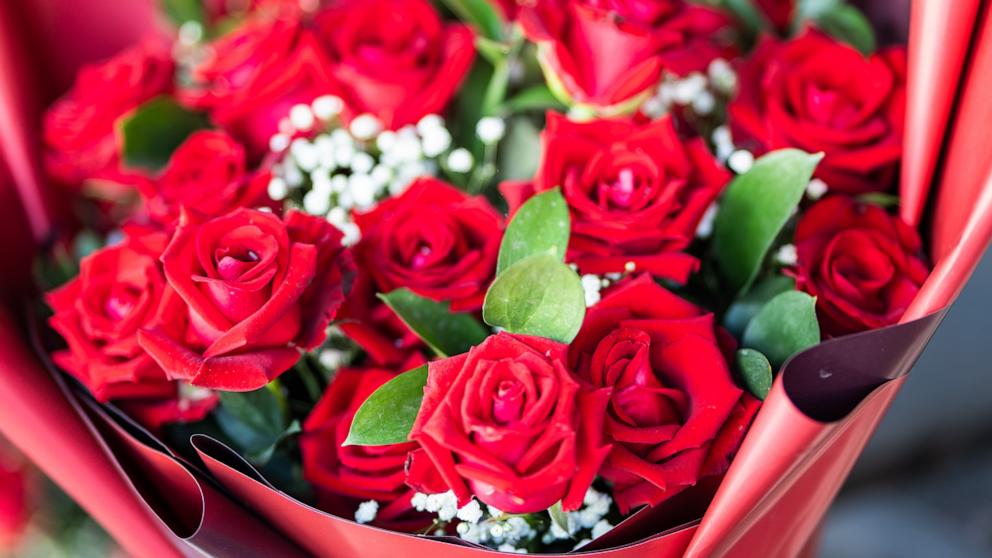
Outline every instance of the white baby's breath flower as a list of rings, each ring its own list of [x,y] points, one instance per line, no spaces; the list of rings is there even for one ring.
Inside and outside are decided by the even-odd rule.
[[[304,211],[312,215],[324,215],[330,210],[331,204],[330,198],[324,193],[318,190],[311,190],[304,195],[303,200]]]
[[[592,527],[591,532],[591,537],[594,539],[600,537],[610,531],[614,526],[604,519],[598,522]]]
[[[727,164],[732,170],[738,174],[742,174],[747,172],[753,166],[755,158],[751,152],[744,150],[736,150],[731,154],[727,160]]]
[[[488,116],[480,119],[477,124],[476,129],[476,133],[483,143],[490,144],[500,141],[504,136],[506,128],[504,120],[498,117]]]
[[[321,120],[327,121],[335,117],[341,113],[344,108],[344,104],[342,99],[333,95],[324,95],[317,98],[312,102],[311,107],[314,115]]]
[[[426,509],[428,495],[420,492],[416,492],[411,499],[411,503],[412,507],[418,511],[425,511]]]
[[[356,138],[362,140],[369,140],[376,136],[382,129],[382,123],[372,114],[365,113],[355,117],[350,124],[349,129],[352,135]]]
[[[474,163],[474,159],[470,151],[464,148],[457,148],[450,153],[447,160],[447,167],[454,172],[462,173],[466,173],[470,171]]]
[[[709,238],[712,234],[715,221],[720,208],[717,203],[713,202],[706,210],[698,223],[695,235],[698,238],[704,239]]]
[[[416,125],[416,130],[422,135],[426,135],[435,129],[444,128],[444,121],[442,117],[436,114],[427,114],[418,121]]]
[[[291,107],[289,114],[289,119],[294,128],[301,131],[307,131],[311,129],[315,122],[315,116],[309,105],[302,104],[298,104]]]
[[[779,248],[775,255],[775,260],[780,264],[784,266],[794,266],[797,262],[797,250],[795,244],[785,244]]]
[[[276,201],[282,201],[288,194],[288,187],[284,179],[278,176],[273,176],[270,181],[267,188],[268,197]]]
[[[478,522],[483,517],[483,512],[478,501],[473,498],[470,502],[458,509],[456,516],[460,520],[473,524]]]
[[[281,134],[275,134],[269,138],[269,150],[278,154],[288,148],[290,144],[290,140],[289,136],[279,133]]]
[[[827,184],[822,180],[818,178],[813,178],[809,183],[806,189],[806,196],[812,200],[817,200],[823,197],[829,189]]]
[[[339,368],[343,362],[344,358],[344,354],[342,351],[335,349],[324,349],[319,352],[318,359],[321,366],[328,370],[335,370]]]
[[[422,139],[422,153],[428,157],[436,157],[443,153],[451,146],[452,138],[449,132],[444,127],[429,129],[427,133],[423,134]]]
[[[359,504],[358,508],[355,513],[355,521],[361,524],[369,523],[375,520],[375,518],[378,512],[379,506],[378,501],[370,500]]]

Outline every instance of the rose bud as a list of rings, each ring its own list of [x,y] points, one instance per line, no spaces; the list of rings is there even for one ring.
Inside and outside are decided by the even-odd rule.
[[[405,466],[409,453],[418,447],[414,442],[382,446],[342,446],[358,408],[374,391],[401,372],[422,364],[422,357],[414,357],[395,369],[368,368],[364,369],[343,368],[338,371],[325,393],[304,423],[300,443],[305,478],[315,489],[320,507],[334,514],[347,517],[354,513],[359,503],[370,500],[376,501],[380,505],[376,518],[377,525],[406,530],[414,530],[429,525],[430,518],[414,512],[410,502],[414,492],[405,483]]]
[[[138,341],[172,379],[181,379],[195,386],[230,391],[245,391],[260,388],[293,365],[299,359],[300,351],[316,348],[325,338],[327,327],[341,303],[354,266],[341,244],[341,233],[325,220],[293,210],[283,219],[267,212],[242,208],[208,221],[186,212],[161,259],[167,280],[185,303],[180,335],[163,328],[143,328]]]
[[[569,348],[568,363],[585,382],[611,392],[605,420],[605,437],[613,447],[600,473],[613,484],[613,496],[623,514],[640,505],[657,505],[697,483],[702,478],[724,474],[760,403],[735,385],[712,314],[677,296],[655,283],[648,275],[642,275],[613,290],[588,312],[581,330]]]
[[[424,399],[409,437],[423,448],[413,454],[408,482],[420,491],[437,490],[434,468],[463,506],[473,496],[508,513],[541,512],[560,500],[566,512],[580,508],[585,494],[610,448],[601,441],[604,411],[610,390],[595,390],[581,384],[565,364],[567,345],[539,338],[499,332],[465,354],[430,363]],[[434,467],[421,462],[428,458]]]
[[[684,282],[698,265],[697,259],[680,251],[688,247],[702,216],[730,179],[730,174],[716,161],[700,138],[680,140],[669,116],[643,125],[626,120],[601,119],[583,123],[573,122],[560,114],[548,113],[546,130],[542,133],[543,159],[532,183],[503,183],[500,188],[512,212],[532,195],[559,186],[571,212],[572,234],[568,248],[567,261],[577,264],[582,273],[600,274],[636,270],[649,272],[658,277]]]
[[[889,190],[893,185],[901,156],[906,93],[906,51],[902,47],[885,49],[866,57],[852,47],[813,30],[796,39],[782,42],[769,38],[763,40],[740,70],[740,90],[728,109],[734,144],[757,154],[788,147],[826,154],[814,173],[833,190],[849,193]]]
[[[720,11],[681,0],[642,1],[638,0],[617,0],[609,2],[592,2],[585,0],[538,0],[527,5],[521,5],[517,17],[527,37],[540,46],[539,57],[551,84],[562,89],[577,102],[600,106],[614,106],[646,93],[659,82],[665,70],[680,75],[705,69],[713,59],[733,52],[725,35],[731,27],[731,20]]]
[[[794,271],[799,289],[817,298],[817,312],[823,333],[828,337],[884,327],[897,323],[915,297],[928,275],[929,269],[922,255],[922,244],[917,232],[897,217],[890,215],[880,207],[855,201],[845,196],[830,196],[812,206],[800,219],[795,234],[797,261]]]
[[[81,261],[79,276],[47,295],[46,299],[54,314],[48,322],[67,341],[68,349],[53,352],[53,361],[81,382],[100,401],[114,401],[148,427],[155,428],[165,423],[201,419],[217,401],[207,392],[192,400],[184,395],[184,388],[170,380],[154,360],[138,344],[139,329],[154,327],[172,331],[183,310],[182,301],[167,284],[158,259],[168,239],[164,233],[130,229],[123,243],[98,250]]]
[[[140,105],[158,95],[169,93],[173,88],[174,65],[168,46],[149,40],[118,54],[104,63],[85,67],[80,71],[72,88],[61,98],[53,104],[44,117],[44,139],[46,147],[46,168],[51,175],[68,184],[76,184],[85,179],[116,175],[121,151],[121,139],[117,131],[120,120]]]
[[[369,352],[376,362],[394,364],[405,357],[404,348],[417,343],[389,309],[374,297],[376,293],[386,293],[405,286],[417,294],[438,301],[449,301],[454,312],[479,310],[494,274],[503,228],[502,218],[483,196],[470,196],[436,178],[421,178],[414,182],[401,196],[383,201],[374,210],[353,216],[362,233],[362,240],[353,248],[359,271],[355,292],[342,309],[342,330]]]
[[[219,216],[239,207],[252,207],[268,201],[265,193],[270,176],[266,172],[250,175],[247,171],[245,149],[225,132],[204,130],[193,133],[172,155],[168,164],[157,179],[143,180],[139,189],[145,199],[145,209],[154,221],[170,226],[177,218],[181,207],[195,208],[198,213],[210,216]]]

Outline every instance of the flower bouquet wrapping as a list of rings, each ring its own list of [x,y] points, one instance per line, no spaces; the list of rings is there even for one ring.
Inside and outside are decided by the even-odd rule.
[[[980,99],[992,57],[988,9],[979,2],[916,2],[910,15],[908,47],[882,36],[856,6],[842,2],[335,1],[174,2],[130,6],[120,30],[104,21],[94,59],[53,42],[51,84],[25,80],[29,30],[58,28],[60,8],[119,16],[114,6],[41,3],[37,10],[4,6],[0,62],[4,199],[16,200],[2,230],[35,240],[44,305],[16,305],[30,277],[19,263],[3,281],[15,309],[2,317],[0,429],[135,555],[481,556],[494,551],[615,556],[797,556],[812,547],[816,527],[881,416],[992,237],[992,157],[979,139],[987,107]],[[48,108],[36,106],[40,91],[59,96]],[[88,62],[72,78],[73,57]]]

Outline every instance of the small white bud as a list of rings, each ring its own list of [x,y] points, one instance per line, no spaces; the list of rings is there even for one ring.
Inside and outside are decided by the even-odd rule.
[[[715,220],[719,210],[718,204],[714,201],[705,211],[698,224],[694,235],[698,238],[704,239],[709,238],[712,234]]]
[[[375,520],[379,507],[378,501],[370,500],[359,504],[358,508],[355,513],[355,522],[362,524],[369,523]]]
[[[376,185],[370,176],[366,174],[352,174],[348,179],[348,188],[350,191],[356,207],[360,209],[368,209],[375,203]]]
[[[362,152],[358,152],[351,158],[351,170],[356,173],[367,174],[371,171],[375,163],[374,159],[368,153]]]
[[[349,127],[351,134],[356,138],[362,140],[368,140],[376,136],[382,129],[382,124],[374,115],[366,113],[357,116],[352,121]]]
[[[775,260],[780,264],[784,266],[792,266],[796,264],[798,258],[796,246],[793,244],[785,244],[779,248],[775,255]]]
[[[692,104],[693,111],[697,114],[702,116],[706,116],[712,113],[716,105],[716,99],[709,91],[702,91],[693,99]]]
[[[203,27],[198,21],[186,21],[178,28],[178,34],[179,42],[185,45],[193,45],[199,42],[203,36]]]
[[[476,524],[483,516],[483,512],[479,503],[477,500],[473,499],[466,505],[458,509],[456,517],[465,522]]]
[[[739,175],[747,172],[753,166],[755,158],[751,152],[744,150],[735,150],[729,157],[727,161],[728,166]]]
[[[474,159],[471,153],[466,148],[457,148],[450,153],[447,159],[447,167],[454,172],[462,173],[466,173],[470,171],[474,163]]]
[[[283,200],[288,194],[288,187],[285,181],[281,177],[273,176],[270,181],[267,188],[268,195],[272,200],[279,201]]]
[[[506,128],[504,120],[500,118],[491,116],[487,116],[480,119],[477,124],[476,129],[476,133],[482,142],[488,144],[496,143],[504,137]]]
[[[828,192],[828,185],[822,180],[818,178],[813,178],[809,183],[806,190],[807,197],[812,200],[817,200],[823,197]]]
[[[289,147],[290,143],[290,139],[287,135],[279,133],[281,134],[276,134],[270,137],[269,144],[269,150],[276,153],[280,153]]]
[[[630,273],[634,272],[636,268],[636,265],[634,261],[629,261],[624,264],[624,268],[625,272]]]
[[[591,537],[594,539],[598,538],[604,535],[612,529],[613,525],[608,522],[607,520],[603,519],[596,523],[592,528],[591,533]]]
[[[416,130],[422,135],[427,135],[430,131],[435,129],[444,128],[444,121],[442,117],[436,114],[427,114],[418,121],[416,125]]]
[[[312,110],[314,115],[318,118],[325,121],[332,119],[341,113],[344,108],[344,104],[342,99],[333,95],[324,95],[315,99],[312,103]]]
[[[329,196],[317,190],[311,190],[304,195],[303,202],[304,210],[311,215],[325,215],[330,209],[331,202]]]
[[[344,359],[344,354],[342,351],[335,349],[324,349],[319,352],[318,360],[321,366],[328,370],[335,370],[340,367]]]
[[[316,169],[320,162],[320,156],[319,152],[309,141],[304,138],[297,138],[291,143],[290,152],[291,157],[295,160],[300,169],[308,173]]]
[[[698,72],[693,72],[676,83],[673,91],[674,101],[681,105],[688,105],[700,94],[705,90],[707,83],[706,77],[702,74]]]
[[[444,152],[451,146],[452,140],[450,133],[445,128],[435,128],[428,131],[422,138],[422,149],[424,154],[428,157],[436,157]]]
[[[390,130],[386,130],[377,135],[376,144],[380,151],[390,151],[395,144],[397,137],[396,133]]]
[[[289,114],[290,121],[294,128],[301,131],[306,131],[311,129],[315,122],[314,114],[309,105],[302,104],[298,104],[291,107]]]

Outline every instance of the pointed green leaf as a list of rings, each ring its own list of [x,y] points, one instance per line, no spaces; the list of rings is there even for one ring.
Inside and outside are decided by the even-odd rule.
[[[503,328],[510,332],[544,337],[567,343],[577,335],[585,314],[585,296],[578,275],[555,255],[545,253],[529,257],[514,264],[497,277],[487,293],[483,309],[483,318],[486,323]]]
[[[460,19],[476,28],[477,32],[486,38],[499,41],[502,37],[504,21],[500,13],[490,0],[443,0],[444,4]]]
[[[253,463],[264,465],[271,457],[276,445],[286,436],[290,434],[283,402],[275,391],[278,387],[271,388],[267,386],[250,392],[233,392],[217,391],[220,405],[215,414],[218,424],[225,433]]]
[[[735,357],[736,368],[746,387],[752,394],[760,400],[764,400],[771,388],[773,380],[773,374],[771,366],[767,358],[760,351],[745,348],[737,351]]]
[[[530,87],[519,92],[505,102],[502,108],[511,114],[529,110],[546,110],[551,109],[561,111],[566,109],[565,105],[553,94],[547,85],[542,83]]]
[[[401,374],[374,391],[359,408],[354,416],[349,433],[343,445],[381,446],[406,442],[420,408],[423,397],[423,389],[426,384],[428,375],[428,367],[426,364]]]
[[[502,241],[499,253],[496,272],[497,277],[514,264],[528,257],[540,254],[551,254],[560,261],[564,259],[570,234],[570,219],[567,205],[558,187],[533,196],[519,208],[508,225]]]
[[[736,178],[725,193],[714,225],[713,248],[718,270],[730,288],[735,292],[745,291],[757,275],[768,251],[800,201],[816,166],[823,154],[812,155],[796,149],[784,149],[769,153],[758,159],[750,170]]]
[[[198,130],[207,128],[210,124],[204,114],[192,112],[181,106],[172,97],[160,96],[142,105],[122,123],[123,146],[122,155],[125,165],[155,171],[165,166],[175,149],[181,145],[189,135]]]
[[[745,293],[736,299],[728,309],[723,319],[724,326],[734,335],[739,338],[751,320],[765,304],[777,295],[783,292],[795,290],[795,279],[782,275],[773,275],[757,283]]]
[[[490,332],[469,313],[451,313],[449,304],[434,301],[418,295],[406,288],[400,288],[386,294],[378,295],[400,318],[404,323],[440,356],[444,357],[463,353],[486,338]]]
[[[560,501],[552,505],[548,510],[549,515],[553,523],[559,527],[564,533],[572,533],[569,524],[569,518],[567,512],[564,512],[561,502]]]
[[[818,27],[830,35],[851,45],[865,55],[873,53],[878,46],[872,25],[865,15],[855,6],[845,4],[823,13],[815,19]]]
[[[776,370],[793,355],[820,342],[820,330],[815,311],[815,298],[801,291],[788,291],[775,296],[758,312],[750,322],[744,332],[742,342],[743,347],[756,349],[765,355]]]

